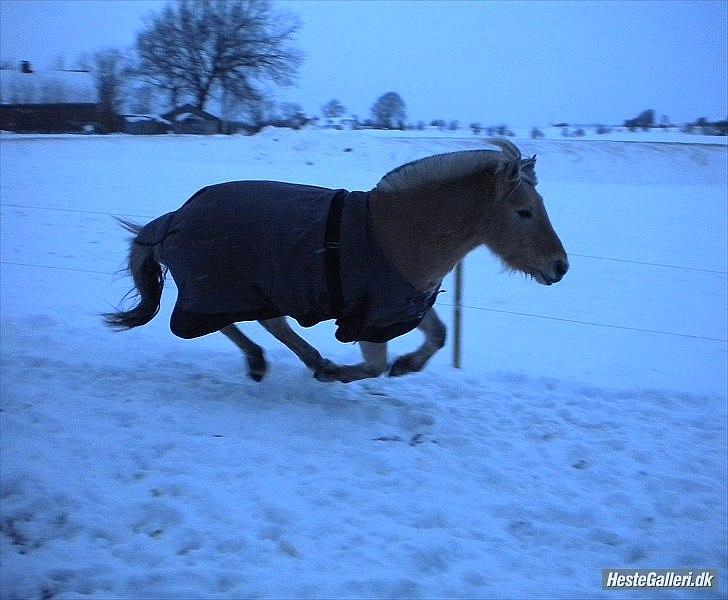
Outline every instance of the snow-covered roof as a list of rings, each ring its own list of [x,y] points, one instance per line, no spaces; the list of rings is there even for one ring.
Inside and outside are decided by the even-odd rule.
[[[129,123],[148,122],[152,121],[161,123],[166,124],[170,124],[169,121],[158,116],[152,115],[130,114],[125,114],[120,117],[125,121]]]
[[[190,120],[200,121],[204,121],[205,119],[198,115],[190,112],[186,112],[178,114],[173,119],[178,122]]]
[[[92,76],[88,71],[53,71],[24,73],[18,70],[2,69],[0,73],[0,104],[55,104],[59,103],[80,104],[97,104],[97,94]]]
[[[205,111],[199,109],[188,103],[176,108],[169,112],[162,115],[162,117],[170,121],[176,122],[191,121],[220,121],[219,118]]]

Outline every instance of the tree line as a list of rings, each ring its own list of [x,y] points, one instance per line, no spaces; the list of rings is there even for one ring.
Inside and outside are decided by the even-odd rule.
[[[187,102],[203,112],[212,98],[216,98],[223,122],[243,121],[256,129],[268,124],[302,127],[312,121],[297,103],[284,103],[277,107],[271,99],[271,85],[288,86],[294,82],[303,59],[292,43],[301,24],[293,14],[273,9],[269,0],[172,0],[158,12],[150,16],[130,52],[109,48],[81,58],[78,66],[89,70],[93,74],[98,94],[101,125],[108,131],[118,130],[121,125],[119,115],[125,102],[133,113],[151,114],[160,102],[171,110]],[[425,122],[408,123],[405,102],[398,93],[391,91],[383,94],[373,104],[368,118],[348,117],[348,126],[390,129],[425,129]],[[323,119],[336,125],[344,119],[346,109],[338,100],[332,99],[321,107]],[[623,124],[630,130],[656,127],[655,110],[646,110]],[[512,135],[507,126],[486,127],[472,122],[468,127],[476,134]],[[717,130],[725,132],[726,122],[711,123],[703,118],[688,127],[702,131]],[[460,129],[458,120],[434,119],[429,126],[452,131]],[[659,126],[670,126],[667,117],[663,116]]]
[[[269,0],[174,0],[150,17],[128,53],[112,47],[81,58],[78,65],[93,73],[98,93],[100,120],[105,130],[117,130],[121,126],[119,115],[125,103],[132,112],[150,114],[160,102],[170,110],[187,102],[203,112],[214,97],[224,123],[243,119],[254,130],[270,123],[284,123],[297,128],[311,122],[297,103],[283,103],[277,108],[271,98],[271,85],[287,86],[294,82],[303,57],[292,43],[301,24],[293,14],[273,9]],[[395,129],[406,128],[406,105],[397,92],[386,92],[374,102],[369,119],[353,118],[359,125]],[[346,109],[334,99],[321,108],[325,119],[342,118]]]

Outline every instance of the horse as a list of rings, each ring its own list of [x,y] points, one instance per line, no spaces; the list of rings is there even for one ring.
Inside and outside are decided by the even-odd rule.
[[[106,324],[121,331],[146,324],[158,313],[167,270],[171,273],[179,291],[169,327],[176,336],[188,339],[219,331],[231,340],[246,356],[249,378],[260,382],[268,369],[263,350],[238,328],[237,322],[256,320],[296,355],[319,382],[350,382],[387,373],[392,377],[419,371],[445,343],[446,329],[433,307],[443,279],[470,251],[484,244],[511,271],[520,272],[546,287],[560,281],[570,268],[566,252],[549,219],[541,195],[536,191],[535,155],[524,159],[516,145],[505,139],[491,139],[488,144],[497,148],[460,151],[436,155],[409,162],[390,171],[368,193],[269,181],[240,181],[211,185],[196,192],[183,206],[142,226],[122,220],[121,225],[133,234],[128,257],[128,271],[134,281],[135,307],[104,314]],[[363,363],[339,365],[323,357],[320,352],[292,330],[286,317],[292,317],[305,326],[336,318],[336,338],[344,342],[359,342]],[[386,342],[416,328],[425,335],[419,348],[389,363]]]

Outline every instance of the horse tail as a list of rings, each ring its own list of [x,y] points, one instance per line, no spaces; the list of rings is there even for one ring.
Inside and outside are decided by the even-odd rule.
[[[144,227],[137,224],[117,219],[123,228],[135,235],[131,242],[130,247],[127,270],[134,282],[134,287],[123,297],[135,296],[138,300],[136,306],[126,311],[122,310],[103,314],[106,325],[116,330],[126,330],[146,324],[158,313],[159,309],[166,271],[154,256],[154,244],[144,244],[138,241],[138,236]]]

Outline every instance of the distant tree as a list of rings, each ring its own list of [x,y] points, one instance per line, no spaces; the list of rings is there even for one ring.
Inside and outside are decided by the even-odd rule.
[[[149,85],[142,85],[135,88],[131,100],[131,111],[137,114],[147,115],[153,113],[154,95],[154,88]]]
[[[476,123],[471,123],[470,127],[474,135],[480,135],[481,132],[483,128],[481,124],[478,122],[474,122]]]
[[[374,123],[376,127],[386,129],[404,129],[406,117],[406,107],[404,102],[400,96],[395,92],[388,92],[381,96],[372,107],[371,111]]]
[[[93,62],[91,72],[95,82],[98,98],[100,124],[107,131],[117,131],[120,127],[120,121],[118,115],[121,108],[125,83],[126,72],[122,53],[116,49],[108,49],[96,53],[93,58]]]
[[[419,120],[416,125],[416,129],[420,131],[424,130],[425,128],[425,122],[421,120]]]
[[[535,127],[533,129],[532,127],[531,135],[532,139],[541,139],[545,138],[543,133],[539,128]]]
[[[271,100],[262,98],[258,100],[247,102],[240,106],[243,115],[247,123],[247,129],[251,132],[256,132],[269,125],[277,119],[275,103]]]
[[[326,118],[337,118],[342,116],[345,114],[346,110],[343,104],[336,99],[332,99],[321,107],[322,115]]]
[[[176,104],[182,95],[191,95],[196,107],[202,110],[212,95],[218,91],[242,103],[257,104],[265,96],[259,86],[260,82],[269,80],[281,85],[290,85],[300,62],[300,55],[290,47],[290,42],[298,27],[297,21],[287,14],[274,12],[268,0],[178,0],[164,8],[137,37],[136,47],[138,58],[136,73],[151,83],[167,91],[171,100]]]
[[[691,124],[694,130],[696,127],[698,132],[704,135],[727,135],[727,121],[712,122],[705,117],[701,117]]]
[[[295,129],[299,129],[305,126],[308,122],[308,120],[304,113],[299,103],[282,103],[280,106],[281,116],[286,126]]]
[[[645,131],[654,126],[655,120],[655,110],[649,109],[642,112],[635,118],[626,120],[623,125],[631,131],[635,131],[638,127]]]
[[[448,129],[451,131],[457,131],[459,128],[459,122],[456,120],[451,120],[449,124],[448,125]]]

